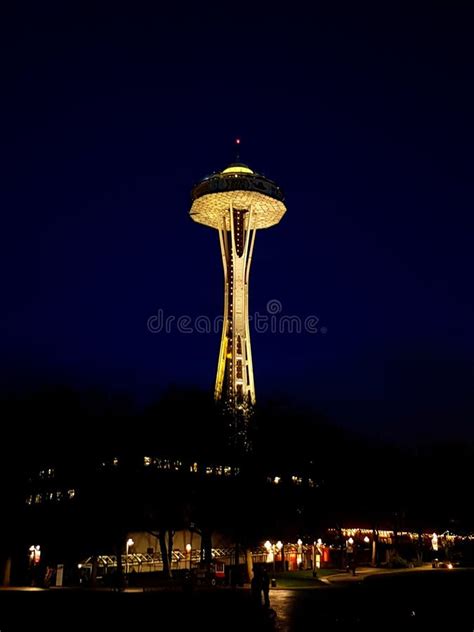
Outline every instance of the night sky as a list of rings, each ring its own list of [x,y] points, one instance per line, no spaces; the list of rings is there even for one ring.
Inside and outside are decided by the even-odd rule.
[[[250,311],[265,313],[267,301],[280,300],[283,315],[317,316],[325,334],[252,334],[257,399],[284,398],[309,405],[350,428],[409,439],[421,435],[472,437],[473,395],[473,181],[474,113],[472,16],[454,3],[427,3],[423,9],[401,11],[384,3],[383,14],[358,5],[351,10],[277,13],[245,5],[165,9],[128,12],[115,5],[99,10],[74,9],[70,5],[48,10],[42,4],[2,19],[2,151],[0,205],[2,212],[2,301],[0,349],[1,390],[25,392],[53,384],[129,393],[145,404],[171,385],[213,388],[220,336],[216,334],[149,333],[146,322],[162,308],[165,315],[218,316],[223,308],[223,279],[217,233],[189,219],[190,190],[198,180],[234,160],[234,138],[242,138],[240,159],[284,188],[288,210],[280,224],[257,235],[250,285]]]

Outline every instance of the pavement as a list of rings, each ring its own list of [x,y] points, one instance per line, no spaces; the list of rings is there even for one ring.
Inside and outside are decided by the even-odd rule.
[[[315,589],[361,582],[367,577],[372,575],[408,573],[415,571],[424,571],[433,570],[430,563],[423,566],[411,569],[393,569],[366,567],[357,568],[355,575],[351,572],[341,570],[327,571],[315,578],[308,572],[291,572],[277,575],[277,586],[271,587],[270,591],[287,590],[300,590]],[[16,587],[0,587],[0,591],[14,591],[31,592],[54,591],[89,592],[118,592],[112,588],[102,587],[60,587],[52,586],[48,589],[28,586]],[[183,592],[181,584],[174,585],[142,587],[125,587],[119,592],[126,593],[163,592]],[[250,583],[239,587],[221,586],[216,588],[200,587],[194,587],[192,591],[205,592],[212,592],[216,590],[250,590]]]
[[[339,571],[319,579],[324,583],[335,584],[350,582],[358,582],[371,575],[402,574],[406,574],[423,571],[435,571],[439,569],[433,569],[431,563],[426,563],[421,566],[410,568],[390,569],[392,568],[382,568],[362,567],[357,569],[355,575],[344,571]]]
[[[360,567],[356,569],[355,575],[351,572],[340,570],[329,571],[326,569],[315,578],[307,571],[300,571],[278,574],[276,587],[271,588],[271,590],[287,590],[314,589],[353,583],[359,583],[369,576],[374,575],[409,573],[416,571],[428,571],[432,570],[431,564],[425,564],[422,566],[414,568],[394,569],[374,567]]]

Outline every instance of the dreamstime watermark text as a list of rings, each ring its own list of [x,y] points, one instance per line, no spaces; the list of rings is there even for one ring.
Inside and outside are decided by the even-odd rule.
[[[261,313],[257,311],[249,316],[250,325],[253,332],[260,334],[309,334],[313,335],[318,333],[327,334],[327,327],[320,325],[318,316],[311,314],[303,316],[284,314],[282,303],[276,299],[272,299],[267,302],[265,312]],[[192,334],[217,334],[222,331],[223,321],[222,315],[212,318],[206,315],[191,316],[186,314],[176,315],[167,313],[160,307],[156,313],[147,319],[147,328],[150,333],[157,334],[163,333],[167,334],[178,333],[187,335]]]

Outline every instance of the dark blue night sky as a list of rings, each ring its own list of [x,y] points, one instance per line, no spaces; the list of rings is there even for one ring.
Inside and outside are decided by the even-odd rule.
[[[196,11],[184,22],[177,13],[112,11],[25,12],[4,19],[2,89],[2,288],[1,377],[3,390],[29,390],[56,383],[128,392],[144,403],[171,385],[193,385],[212,390],[220,335],[149,333],[146,321],[162,309],[166,315],[217,316],[222,312],[223,282],[217,233],[189,220],[190,189],[199,179],[233,161],[233,138],[242,138],[241,159],[279,184],[285,192],[288,211],[280,224],[257,235],[250,290],[251,311],[264,312],[268,300],[279,300],[286,315],[316,315],[327,333],[291,335],[252,334],[257,398],[267,400],[275,396],[310,404],[340,423],[389,436],[413,437],[421,433],[472,436],[473,394],[473,156],[472,17],[452,3],[442,9],[434,4],[422,11],[374,13],[359,7],[338,14],[316,9],[314,15],[268,15],[260,9],[249,18],[244,8]]]

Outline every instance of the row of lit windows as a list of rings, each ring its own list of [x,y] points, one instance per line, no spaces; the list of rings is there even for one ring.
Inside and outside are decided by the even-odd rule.
[[[239,475],[239,468],[228,465],[203,465],[199,466],[197,462],[185,464],[180,460],[148,456],[144,456],[143,462],[145,467],[152,467],[159,470],[166,471],[188,471],[192,473],[204,472],[207,475],[226,476]],[[317,488],[322,484],[311,478],[305,478],[299,475],[294,474],[289,479],[292,484],[299,486],[306,484],[311,488]],[[44,480],[54,478],[55,472],[54,468],[42,469],[38,474],[39,478]],[[101,467],[111,466],[116,467],[120,464],[117,456],[107,461],[101,462]],[[278,476],[267,476],[267,482],[276,485],[282,483],[282,477]],[[59,491],[57,492],[49,492],[49,495],[54,494],[63,494]],[[32,499],[28,504],[34,504]],[[58,500],[63,499],[59,495]],[[75,490],[68,490],[73,492]],[[47,499],[52,500],[52,498]]]
[[[238,475],[240,469],[227,465],[215,465],[199,466],[197,462],[185,465],[181,460],[172,460],[148,456],[144,456],[144,466],[149,467],[153,467],[160,470],[169,471],[188,471],[192,473],[204,472],[206,475],[227,476]]]
[[[60,502],[64,500],[72,500],[76,495],[76,489],[69,489],[64,491],[60,490],[51,491],[33,494],[28,495],[26,499],[26,505],[33,505],[40,504],[48,502]]]
[[[152,466],[157,469],[169,471],[180,471],[183,469],[183,465],[182,461],[178,460],[172,460],[168,459],[145,456],[144,459],[144,466]],[[191,468],[195,465],[197,469],[197,464],[190,465],[190,471],[195,471]]]
[[[306,479],[301,476],[297,475],[292,475],[289,479],[292,484],[300,486],[306,484],[311,488],[315,488],[320,487],[320,483],[315,481],[311,478]],[[267,476],[267,483],[278,485],[283,481],[282,477],[277,476],[271,477],[273,476]]]
[[[217,465],[215,466],[206,466],[205,471],[207,475],[230,476],[239,474],[239,468],[233,468],[230,466]]]

